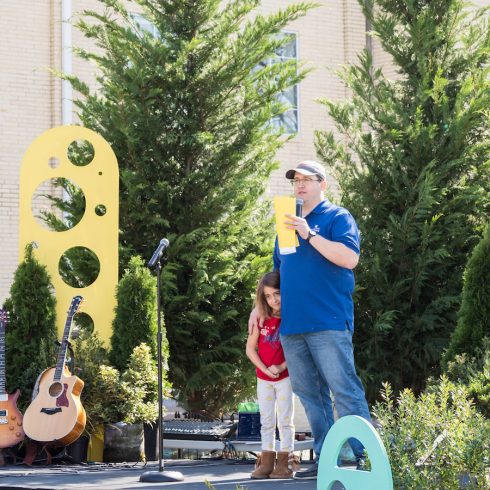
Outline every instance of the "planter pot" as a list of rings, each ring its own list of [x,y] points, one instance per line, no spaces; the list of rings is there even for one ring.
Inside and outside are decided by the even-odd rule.
[[[87,462],[87,457],[89,441],[89,437],[85,435],[82,435],[74,442],[66,447],[66,451],[67,455],[71,458],[72,462],[77,463]]]
[[[104,427],[102,424],[96,426],[90,436],[90,440],[88,448],[87,461],[98,462],[103,462],[104,438]]]
[[[132,424],[126,424],[122,422],[118,422],[114,424],[109,424],[105,426],[104,443],[104,453],[103,458],[104,462],[136,462],[144,460],[144,432],[142,423]]]
[[[156,421],[151,424],[147,423],[143,423],[144,431],[144,449],[145,457],[146,461],[156,461],[157,459],[158,430],[158,422]]]

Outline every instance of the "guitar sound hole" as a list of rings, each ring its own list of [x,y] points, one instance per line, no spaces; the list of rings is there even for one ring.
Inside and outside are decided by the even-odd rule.
[[[62,393],[63,389],[63,387],[61,383],[57,382],[51,385],[49,389],[49,393],[51,397],[57,397]]]

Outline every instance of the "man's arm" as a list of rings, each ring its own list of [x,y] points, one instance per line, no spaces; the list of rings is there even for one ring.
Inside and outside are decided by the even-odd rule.
[[[359,259],[359,254],[342,243],[329,240],[320,235],[316,235],[310,239],[310,245],[314,247],[321,255],[336,265],[342,267],[349,269],[353,269],[357,266]],[[297,231],[301,238],[306,239],[310,230],[308,223],[304,218],[299,217],[288,214],[286,224],[289,229],[293,229]]]
[[[264,319],[260,317],[258,310],[255,306],[250,314],[248,322],[248,334],[251,335],[253,331],[254,328],[259,328],[262,326],[263,322]]]
[[[359,259],[359,255],[355,252],[340,242],[331,241],[319,235],[316,235],[310,239],[310,245],[314,247],[321,255],[336,265],[342,267],[349,269],[353,269],[357,266]]]

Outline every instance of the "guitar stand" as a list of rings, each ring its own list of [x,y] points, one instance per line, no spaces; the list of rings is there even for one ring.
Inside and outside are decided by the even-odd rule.
[[[79,464],[67,451],[67,446],[55,446],[48,444],[43,444],[36,441],[27,440],[25,457],[21,464],[29,466],[36,464],[42,464],[47,466],[51,465],[55,461],[64,464]]]

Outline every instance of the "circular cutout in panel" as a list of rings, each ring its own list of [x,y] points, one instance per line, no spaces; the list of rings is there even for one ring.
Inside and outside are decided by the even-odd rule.
[[[74,316],[73,321],[71,337],[75,339],[81,336],[92,334],[94,330],[94,321],[90,315],[82,311],[83,312],[79,312]],[[83,302],[82,307],[83,309]]]
[[[91,163],[94,157],[95,153],[93,145],[87,140],[75,140],[68,146],[67,155],[71,163],[76,166],[85,166]]]
[[[48,160],[48,164],[50,168],[54,169],[58,167],[60,163],[59,159],[56,157],[52,157]]]
[[[83,288],[88,286],[96,280],[100,272],[100,261],[96,254],[91,250],[85,247],[77,246],[69,249],[64,252],[59,261],[58,267],[58,271],[61,277],[66,284],[74,288]]]
[[[31,211],[37,222],[41,226],[52,231],[65,231],[70,229],[77,225],[84,216],[86,203],[84,194],[81,188],[75,183],[68,179],[59,177],[45,180],[37,187],[32,196],[31,201]]]
[[[98,216],[103,216],[106,214],[107,210],[105,205],[99,204],[95,206],[95,214]]]

